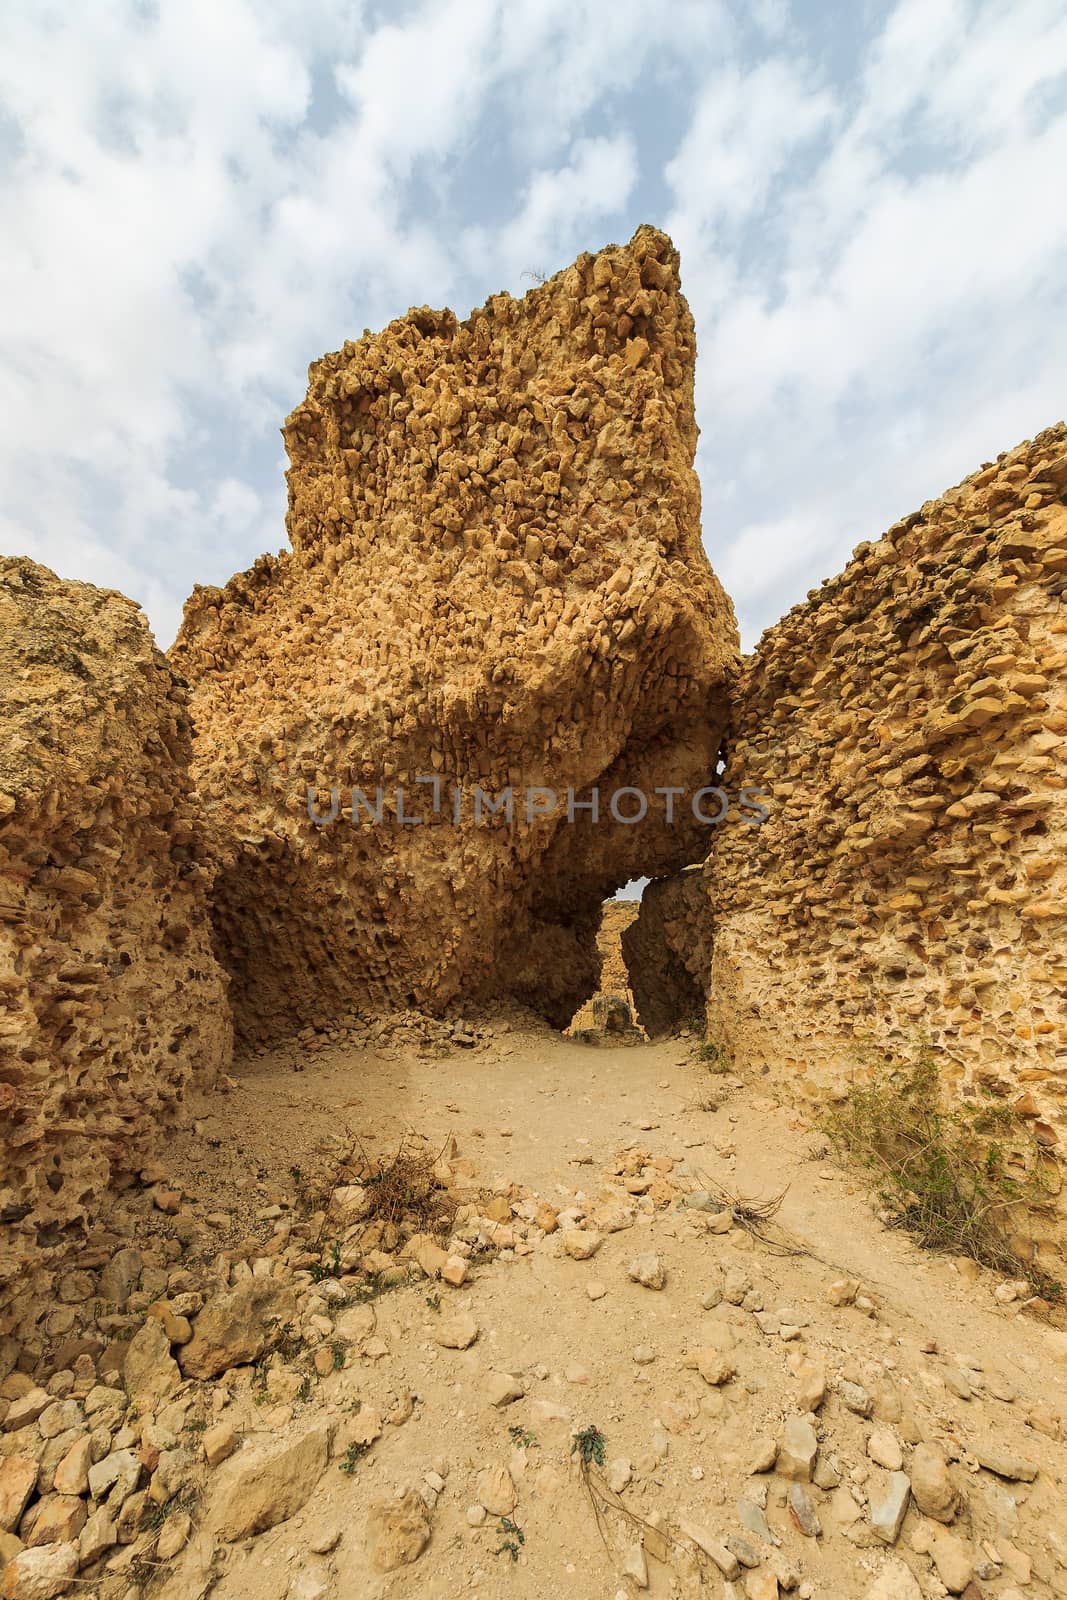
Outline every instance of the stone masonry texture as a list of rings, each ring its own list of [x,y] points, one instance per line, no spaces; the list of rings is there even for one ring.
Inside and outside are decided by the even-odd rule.
[[[37,1270],[86,1233],[112,1180],[141,1166],[158,1133],[179,1116],[184,1088],[191,1079],[209,1085],[229,1062],[231,1035],[224,977],[213,956],[206,893],[210,875],[198,855],[189,769],[190,733],[186,699],[136,604],[117,593],[59,579],[32,561],[2,558],[0,564],[0,1094],[0,1302],[34,1289]]]
[[[693,405],[694,331],[670,240],[646,226],[626,245],[586,256],[518,301],[499,293],[465,320],[423,307],[312,365],[307,398],[286,421],[291,552],[265,557],[222,589],[195,590],[171,658],[192,687],[196,778],[218,876],[213,897],[218,949],[231,974],[235,1022],[241,1039],[255,1043],[373,1010],[516,998],[564,1026],[598,982],[596,934],[602,900],[637,873],[666,874],[704,855],[708,832],[681,803],[670,825],[657,785],[696,789],[712,780],[738,648],[733,612],[701,548]],[[647,818],[630,826],[613,823],[607,805],[617,788],[643,789],[650,801]],[[494,798],[512,786],[516,813],[471,817],[474,784]],[[558,809],[526,824],[525,793],[532,786],[556,791]],[[566,790],[580,800],[598,786],[602,817],[566,819]],[[308,786],[327,816],[335,788],[341,815],[328,827],[308,820]],[[383,785],[383,821],[359,804],[351,822],[353,789],[375,804]],[[424,816],[416,827],[398,820],[397,785],[406,815]]]
[[[755,828],[734,813],[718,830],[703,871],[703,895],[694,903],[689,873],[648,897],[659,940],[702,983],[710,1034],[740,1069],[766,1069],[814,1103],[874,1069],[931,1050],[949,1096],[991,1095],[1029,1120],[1059,1190],[1058,1158],[1067,1128],[1067,605],[1067,429],[1061,424],[1016,447],[855,552],[850,564],[765,633],[736,685],[725,786],[763,785],[769,820]],[[644,914],[628,937],[639,940]]]
[[[650,883],[645,889],[638,915],[621,935],[622,955],[628,969],[638,1021],[651,1038],[662,1036],[678,1026],[701,1025],[711,961],[710,920],[706,910],[706,897],[701,867],[693,866],[675,876]]]
[[[1067,1121],[1067,429],[1061,424],[1016,447],[855,552],[848,566],[786,615],[742,662],[732,608],[702,551],[693,402],[695,335],[670,239],[646,226],[627,244],[587,255],[519,300],[498,293],[465,320],[423,307],[313,364],[306,398],[287,420],[290,549],[213,588],[195,588],[168,662],[131,600],[0,557],[0,1340],[49,1289],[57,1262],[92,1241],[110,1192],[141,1171],[193,1085],[210,1086],[229,1062],[234,1032],[243,1049],[405,1008],[462,1017],[465,1007],[519,1001],[564,1028],[596,989],[625,994],[619,939],[640,1024],[654,1036],[703,1014],[716,1057],[820,1107],[881,1068],[932,1056],[949,1099],[991,1097],[1027,1121],[1050,1198],[1037,1249],[1063,1233],[1060,1163]],[[762,788],[767,820],[735,810],[715,829],[695,819],[688,795],[717,781],[730,796]],[[624,882],[652,877],[638,916],[615,908],[596,947],[603,903]]]

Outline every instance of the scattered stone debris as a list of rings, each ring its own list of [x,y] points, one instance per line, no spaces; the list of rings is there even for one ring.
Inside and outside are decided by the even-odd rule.
[[[189,602],[172,670],[131,601],[0,559],[0,1398],[0,1588],[6,1600],[341,1600],[351,1594],[496,1592],[533,1574],[541,1590],[739,1599],[1040,1600],[1067,1592],[1067,1332],[1053,1326],[1061,1233],[1063,809],[1067,428],[1047,430],[905,520],[773,630],[739,675],[731,611],[699,548],[691,325],[670,240],[645,227],[515,301],[496,295],[466,322],[422,308],[314,365],[307,399],[288,420],[292,550]],[[1039,1180],[1043,1202],[997,1267],[910,1258],[888,1201],[871,1217],[801,1110],[782,1111],[776,1073],[801,1097],[821,1098],[864,1043],[894,1049],[923,1023],[959,1095],[1022,1121],[1029,1134],[1007,1181]],[[485,826],[473,844],[443,816],[423,830],[317,827],[306,807],[395,774],[398,785],[476,772],[497,790],[528,765],[563,789],[659,760],[697,787],[715,767],[731,683],[737,688],[726,785],[764,783],[771,805],[760,829],[720,828],[707,866],[686,869],[706,830]],[[614,913],[643,1027],[674,1042],[641,1046],[615,950],[601,963],[598,897],[632,871],[657,875],[639,915]],[[552,1033],[594,989],[595,1052]],[[342,1064],[346,1089],[322,1109],[310,1073]],[[284,1159],[264,1156],[256,1125],[269,1102]],[[785,1231],[781,1162],[805,1189]],[[267,1100],[261,1077],[282,1072],[302,1094]],[[167,1164],[188,1111],[192,1157]],[[223,960],[242,1050],[234,1064]],[[763,1169],[758,1193],[745,1197],[745,1163]]]
[[[941,1356],[939,1340],[856,1307],[871,1297],[861,1279],[842,1280],[808,1255],[784,1257],[745,1232],[708,1233],[698,1204],[703,1168],[632,1141],[580,1190],[558,1185],[551,1198],[509,1181],[484,1190],[453,1139],[444,1154],[409,1138],[403,1148],[428,1152],[431,1189],[409,1195],[419,1212],[447,1195],[437,1260],[476,1267],[457,1288],[430,1271],[429,1235],[397,1229],[387,1272],[369,1280],[358,1251],[331,1276],[323,1222],[347,1235],[373,1221],[366,1170],[387,1170],[361,1152],[339,1161],[334,1189],[263,1218],[252,1248],[169,1261],[163,1243],[119,1246],[87,1272],[80,1340],[52,1343],[27,1370],[16,1359],[0,1384],[0,1545],[6,1590],[16,1600],[91,1588],[95,1600],[126,1600],[131,1572],[158,1572],[161,1600],[182,1600],[222,1564],[254,1594],[271,1561],[291,1564],[286,1600],[340,1600],[357,1569],[388,1575],[426,1564],[469,1577],[489,1560],[525,1563],[565,1525],[638,1592],[666,1566],[682,1585],[701,1570],[741,1597],[861,1592],[866,1600],[911,1600],[918,1594],[1010,1593],[1010,1585],[1059,1584],[1067,1569],[1062,1420],[1046,1401],[1043,1411],[973,1355]],[[653,1342],[615,1339],[599,1298],[567,1298],[564,1285],[584,1276],[589,1238],[608,1284],[632,1283],[641,1306],[666,1305]],[[516,1345],[541,1289],[521,1278],[525,1256],[557,1287],[544,1363]],[[630,1382],[638,1399],[621,1424],[617,1388]],[[586,1420],[594,1403],[617,1420],[604,1431]],[[119,1314],[96,1294],[104,1282],[118,1295]],[[118,1316],[128,1337],[104,1344]]]

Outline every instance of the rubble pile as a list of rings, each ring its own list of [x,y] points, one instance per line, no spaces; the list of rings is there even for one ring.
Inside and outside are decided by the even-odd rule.
[[[655,1137],[629,1138],[580,1189],[559,1182],[552,1199],[506,1177],[479,1188],[474,1163],[453,1147],[438,1156],[415,1203],[443,1201],[439,1227],[425,1233],[411,1212],[385,1252],[362,1253],[375,1184],[396,1175],[385,1163],[341,1173],[317,1209],[290,1182],[247,1235],[210,1254],[211,1217],[159,1169],[153,1191],[133,1200],[128,1237],[80,1287],[74,1334],[6,1367],[0,1386],[0,1562],[12,1600],[47,1600],[76,1588],[97,1600],[272,1593],[284,1600],[331,1600],[352,1582],[419,1566],[412,1583],[483,1583],[486,1564],[502,1556],[538,1572],[569,1539],[631,1595],[667,1579],[693,1600],[709,1582],[747,1600],[848,1592],[866,1600],[913,1600],[917,1594],[1052,1594],[1067,1568],[1063,1417],[1050,1402],[1027,1398],[989,1355],[948,1350],[867,1283],[832,1271],[764,1228],[695,1162],[657,1152]],[[734,1163],[733,1111],[713,1123],[714,1164]],[[739,1104],[740,1082],[728,1080],[712,1113]],[[549,1292],[553,1311],[543,1328],[528,1301]],[[413,1138],[407,1157],[430,1162],[430,1146]],[[158,1202],[172,1191],[182,1203],[174,1214]]]

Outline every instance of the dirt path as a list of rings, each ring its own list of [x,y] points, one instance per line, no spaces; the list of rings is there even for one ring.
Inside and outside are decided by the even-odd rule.
[[[518,1597],[666,1595],[764,1598],[778,1594],[911,1600],[971,1584],[967,1597],[1067,1595],[1067,1372],[1054,1334],[993,1299],[991,1278],[974,1281],[879,1225],[860,1184],[822,1157],[814,1131],[762,1088],[710,1077],[686,1043],[597,1048],[518,1028],[495,1032],[487,1048],[438,1060],[392,1050],[328,1049],[309,1061],[288,1050],[244,1066],[231,1095],[205,1103],[199,1127],[168,1154],[200,1211],[229,1207],[253,1216],[303,1176],[325,1171],[349,1132],[385,1152],[410,1128],[474,1161],[477,1183],[504,1196],[530,1190],[602,1242],[589,1260],[572,1259],[566,1229],[543,1235],[514,1202],[515,1246],[479,1264],[463,1287],[405,1286],[374,1303],[374,1329],[341,1370],[321,1379],[306,1415],[380,1417],[382,1431],[350,1475],[331,1461],[303,1510],[251,1541],[214,1547],[203,1528],[183,1553],[166,1595],[268,1600],[478,1594]],[[932,1444],[946,1461],[955,1514],[951,1528],[911,1507],[893,1548],[872,1530],[896,1467],[917,1474],[917,1447]],[[778,1222],[809,1254],[785,1256],[687,1203],[681,1193],[707,1177],[748,1196],[786,1191]],[[373,1570],[370,1508],[416,1489],[432,1535],[416,1561],[386,1574]],[[610,1505],[598,1521],[571,1452],[574,1430],[593,1425],[604,1434],[606,1477],[633,1519]],[[229,1387],[226,1411],[250,1444],[304,1426],[300,1407],[266,1413],[239,1384]],[[814,1466],[767,1470],[789,1422],[809,1414],[819,1440]],[[468,1349],[442,1348],[442,1326],[467,1315],[478,1331]],[[631,1281],[629,1263],[648,1254],[663,1264],[663,1289]],[[1000,1476],[978,1463],[1000,1453],[1012,1472],[1039,1468],[1035,1482]]]

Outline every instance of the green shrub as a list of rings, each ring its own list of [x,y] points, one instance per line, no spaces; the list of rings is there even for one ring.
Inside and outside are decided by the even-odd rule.
[[[524,1531],[509,1517],[505,1516],[500,1519],[499,1531],[502,1536],[502,1544],[492,1553],[497,1556],[503,1553],[508,1554],[513,1563],[518,1561],[525,1538]]]
[[[707,1041],[701,1045],[697,1053],[698,1059],[707,1065],[709,1072],[716,1074],[727,1074],[733,1070],[733,1062],[725,1047],[718,1043]]]
[[[825,1130],[837,1150],[861,1162],[874,1174],[880,1198],[897,1219],[925,1247],[970,1257],[1003,1274],[1027,1279],[1044,1297],[1058,1297],[1060,1289],[1020,1257],[1011,1240],[1023,1210],[1049,1204],[1037,1147],[1024,1122],[1010,1107],[988,1099],[974,1106],[946,1106],[935,1060],[925,1052],[913,1067],[880,1073],[871,1082],[856,1087],[826,1121]]]
[[[589,1425],[574,1436],[571,1446],[571,1455],[577,1455],[581,1463],[587,1467],[592,1463],[603,1467],[605,1459],[606,1438],[596,1425]]]
[[[348,1475],[354,1474],[361,1460],[368,1454],[370,1447],[369,1443],[353,1442],[347,1448],[345,1458],[339,1464],[339,1470]]]

